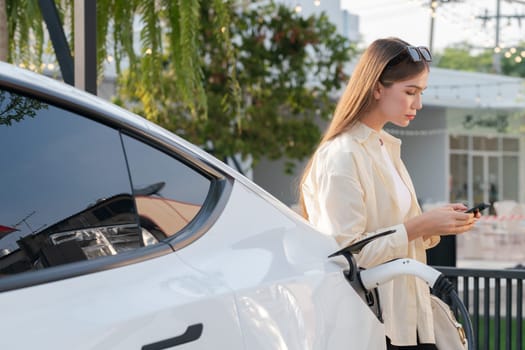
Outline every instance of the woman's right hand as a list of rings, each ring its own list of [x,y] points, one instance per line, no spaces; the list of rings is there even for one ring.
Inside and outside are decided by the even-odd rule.
[[[471,230],[480,214],[464,213],[468,209],[463,203],[454,203],[432,209],[421,214],[406,221],[405,224],[409,240],[412,240],[422,236],[449,235],[454,235],[464,233]]]

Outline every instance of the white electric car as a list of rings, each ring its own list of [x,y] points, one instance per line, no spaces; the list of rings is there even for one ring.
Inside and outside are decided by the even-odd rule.
[[[289,350],[385,349],[384,328],[371,293],[364,294],[343,275],[349,266],[345,259],[327,257],[339,249],[333,238],[318,232],[290,209],[253,183],[204,151],[144,119],[101,99],[54,80],[0,62],[0,349],[145,349],[256,349]]]

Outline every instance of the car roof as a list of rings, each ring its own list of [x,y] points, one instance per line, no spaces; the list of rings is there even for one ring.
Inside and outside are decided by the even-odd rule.
[[[96,117],[101,122],[112,125],[134,130],[154,137],[184,150],[205,163],[233,177],[240,176],[233,169],[200,148],[177,135],[155,124],[140,116],[97,96],[79,89],[55,79],[0,61],[0,86],[20,93],[38,97],[63,108],[82,112]]]

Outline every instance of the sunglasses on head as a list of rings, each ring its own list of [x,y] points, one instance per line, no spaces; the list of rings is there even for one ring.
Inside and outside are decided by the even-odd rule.
[[[427,62],[431,62],[432,60],[432,56],[428,48],[426,47],[421,46],[417,47],[413,46],[407,46],[406,49],[410,56],[413,62],[419,62],[423,60]]]

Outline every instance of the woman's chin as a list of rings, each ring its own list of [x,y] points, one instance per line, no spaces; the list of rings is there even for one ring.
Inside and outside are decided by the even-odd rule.
[[[404,127],[402,128],[409,126],[410,122],[410,120],[406,119],[408,120],[401,121],[403,122],[396,122],[391,124],[393,124],[399,127]]]

